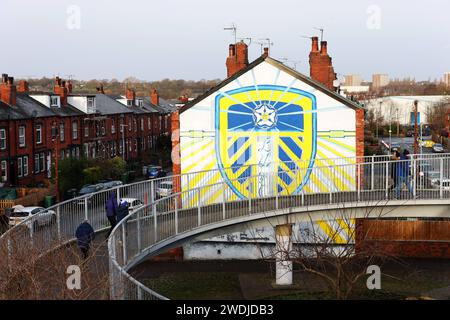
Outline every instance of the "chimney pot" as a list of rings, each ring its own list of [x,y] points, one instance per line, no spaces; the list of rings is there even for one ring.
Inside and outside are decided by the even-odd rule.
[[[229,46],[229,57],[231,57],[235,56],[235,45],[231,44]]]
[[[319,51],[318,42],[319,42],[318,37],[313,37],[311,38],[312,42],[312,47],[311,52],[317,52]]]
[[[268,57],[269,53],[269,49],[270,48],[266,47],[265,46],[263,56],[266,57]]]
[[[8,78],[8,74],[2,74],[2,83],[7,83]]]
[[[14,77],[8,77],[8,83],[9,85],[13,85],[14,81]]]
[[[327,43],[326,41],[322,41],[321,44],[321,53],[322,55],[326,55],[327,53]]]

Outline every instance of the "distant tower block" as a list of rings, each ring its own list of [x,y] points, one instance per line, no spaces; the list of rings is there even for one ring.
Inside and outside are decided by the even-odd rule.
[[[293,263],[290,258],[292,251],[292,224],[285,224],[283,225],[279,225],[275,227],[276,245],[276,285],[287,286],[293,284]]]

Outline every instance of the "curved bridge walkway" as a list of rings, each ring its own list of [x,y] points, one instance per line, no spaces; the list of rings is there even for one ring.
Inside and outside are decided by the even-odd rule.
[[[170,177],[128,185],[63,202],[37,214],[11,229],[0,237],[0,254],[8,257],[0,262],[0,267],[9,268],[32,249],[42,253],[50,252],[64,244],[73,241],[76,227],[87,218],[96,231],[106,230],[108,224],[104,211],[104,204],[112,191],[120,198],[135,198],[143,203],[116,226],[108,240],[108,255],[102,263],[109,259],[110,299],[167,299],[132,277],[127,271],[147,257],[158,254],[191,239],[213,232],[225,233],[226,228],[269,219],[277,219],[285,222],[294,217],[306,216],[312,212],[322,215],[329,210],[356,208],[403,207],[418,208],[417,217],[425,206],[436,210],[427,210],[427,215],[439,217],[449,216],[450,188],[447,181],[450,175],[450,154],[438,155],[415,155],[403,165],[408,170],[410,190],[404,190],[398,193],[391,191],[392,171],[399,162],[391,162],[384,156],[346,159],[322,159],[321,163],[332,164],[307,168],[303,162],[293,164],[289,173],[277,172],[241,177],[232,181],[222,181],[209,185],[210,178],[217,174],[216,170]],[[160,184],[171,181],[176,188],[183,191],[156,200]],[[285,181],[301,179],[306,176],[312,177],[304,185],[300,193],[293,191]],[[392,217],[410,215],[412,211],[390,210]],[[196,188],[187,189],[184,182],[198,179]],[[213,193],[217,195],[215,201],[207,201],[205,195]],[[49,214],[48,210],[56,218],[45,220]],[[244,198],[235,197],[237,187],[239,192]],[[354,217],[364,214],[360,211]]]

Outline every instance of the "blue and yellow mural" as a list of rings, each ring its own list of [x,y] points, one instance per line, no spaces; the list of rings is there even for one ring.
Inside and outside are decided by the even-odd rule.
[[[215,106],[215,145],[218,166],[223,177],[227,182],[232,190],[241,198],[247,198],[253,192],[253,196],[262,196],[273,193],[264,186],[260,185],[252,189],[248,179],[260,175],[264,177],[258,181],[268,181],[267,175],[277,172],[276,180],[270,187],[281,194],[284,190],[291,194],[299,192],[308,180],[316,154],[316,101],[314,95],[297,89],[281,86],[265,85],[240,88],[217,95]],[[304,164],[304,168],[299,168],[299,164]]]
[[[181,170],[182,174],[191,173],[188,177],[182,177],[182,190],[187,191],[197,187],[219,183],[226,183],[228,187],[226,191],[218,185],[187,196],[192,204],[196,204],[199,200],[203,203],[211,203],[237,200],[242,198],[271,196],[276,193],[281,195],[286,194],[328,192],[355,190],[356,186],[354,167],[356,152],[356,142],[355,135],[356,127],[354,110],[319,90],[312,87],[291,75],[268,63],[263,62],[217,90],[180,114],[180,140]],[[336,164],[343,165],[332,169],[325,167]]]

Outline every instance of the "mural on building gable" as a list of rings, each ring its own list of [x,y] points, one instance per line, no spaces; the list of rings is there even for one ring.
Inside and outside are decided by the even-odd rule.
[[[272,196],[276,193],[281,194],[292,194],[318,192],[330,192],[355,189],[355,170],[351,164],[355,163],[356,150],[355,129],[355,111],[336,100],[267,62],[263,62],[197,103],[180,115],[180,135],[181,167],[182,173],[194,173],[182,179],[182,190],[186,191],[198,186],[218,184],[202,190],[200,195],[202,203],[213,203],[223,200],[230,201],[242,198]],[[193,204],[198,202],[198,194],[188,195]],[[332,170],[324,167],[334,164],[343,165]],[[222,183],[226,183],[229,187],[224,190]]]

